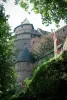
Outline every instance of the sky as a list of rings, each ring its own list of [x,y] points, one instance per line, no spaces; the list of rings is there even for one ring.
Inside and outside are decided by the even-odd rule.
[[[35,29],[40,28],[46,31],[51,31],[51,29],[53,29],[57,30],[57,29],[54,23],[48,26],[48,27],[44,25],[42,25],[41,15],[39,14],[34,14],[34,12],[31,12],[31,14],[28,14],[28,13],[24,11],[24,9],[19,6],[21,5],[16,5],[14,4],[14,0],[9,0],[9,2],[8,3],[4,3],[5,11],[6,9],[6,14],[10,15],[8,22],[11,27],[12,31],[13,31],[15,27],[21,24],[21,22],[23,22],[26,17],[30,22],[32,24],[33,24]],[[60,27],[59,28],[64,26],[65,25],[64,21],[61,21],[60,23]],[[0,3],[2,3],[2,0],[0,0]]]

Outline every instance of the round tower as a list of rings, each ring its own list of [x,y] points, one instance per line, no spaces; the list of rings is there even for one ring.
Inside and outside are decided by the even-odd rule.
[[[28,21],[28,19],[26,19],[21,23],[22,24],[18,26],[14,29],[15,35],[15,47],[16,61],[16,71],[19,77],[17,79],[18,82],[23,84],[24,79],[31,76],[32,72],[34,68],[33,63],[32,65],[32,60],[33,58],[30,52],[31,52],[31,42],[32,38],[39,37],[42,35],[35,30],[34,29],[33,25],[29,23],[31,22]]]
[[[28,21],[28,19],[26,19],[21,23],[22,24],[18,26],[14,29],[15,35],[15,47],[16,61],[16,71],[18,75],[17,81],[20,83],[24,83],[23,82],[26,77],[29,77],[33,69],[31,61],[32,58],[31,57],[30,51],[27,49],[30,48],[30,44],[31,40],[32,36],[31,38],[31,33],[34,29],[33,25],[29,23],[31,22]]]
[[[26,47],[24,46],[28,46],[30,44],[31,36],[31,31],[35,29],[34,28],[32,24],[30,24],[30,22],[26,19],[21,23],[22,24],[18,26],[14,29],[15,35],[15,44],[16,54],[17,52],[16,56],[17,58],[20,54],[21,56],[21,52],[22,53],[24,48]]]

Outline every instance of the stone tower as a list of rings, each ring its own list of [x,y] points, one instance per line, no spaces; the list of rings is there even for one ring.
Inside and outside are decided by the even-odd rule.
[[[28,77],[30,77],[32,72],[35,67],[32,62],[32,57],[31,53],[30,53],[32,49],[31,50],[32,44],[34,42],[31,42],[32,38],[40,37],[42,35],[37,31],[35,30],[32,24],[29,24],[31,23],[27,20],[29,19],[25,19],[21,24],[22,25],[17,26],[14,30],[15,34],[15,45],[16,59],[16,71],[18,75],[17,82],[18,80],[18,82],[23,84],[24,79]]]

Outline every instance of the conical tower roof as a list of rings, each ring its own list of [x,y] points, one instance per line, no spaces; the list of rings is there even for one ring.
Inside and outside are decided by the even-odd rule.
[[[31,25],[34,30],[33,24],[31,24],[27,18],[22,22],[21,23],[21,24],[14,29],[14,33],[16,29],[24,25]]]
[[[27,18],[22,22],[20,23],[22,24],[31,24]]]

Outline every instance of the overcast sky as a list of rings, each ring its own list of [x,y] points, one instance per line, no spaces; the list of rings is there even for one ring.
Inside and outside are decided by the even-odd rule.
[[[50,25],[47,27],[44,25],[42,25],[42,22],[40,14],[34,14],[33,12],[30,14],[29,14],[22,9],[19,5],[15,5],[14,2],[14,0],[9,0],[9,2],[4,4],[4,6],[6,10],[6,14],[9,14],[10,16],[9,20],[8,21],[12,29],[12,32],[16,26],[20,25],[22,21],[26,18],[28,18],[29,21],[31,21],[29,22],[33,24],[35,29],[40,28],[47,31],[51,31],[51,29],[53,29],[57,30],[57,29],[54,24]],[[65,25],[63,21],[60,22],[60,27],[64,26]],[[0,0],[0,4],[1,2],[3,0]]]

